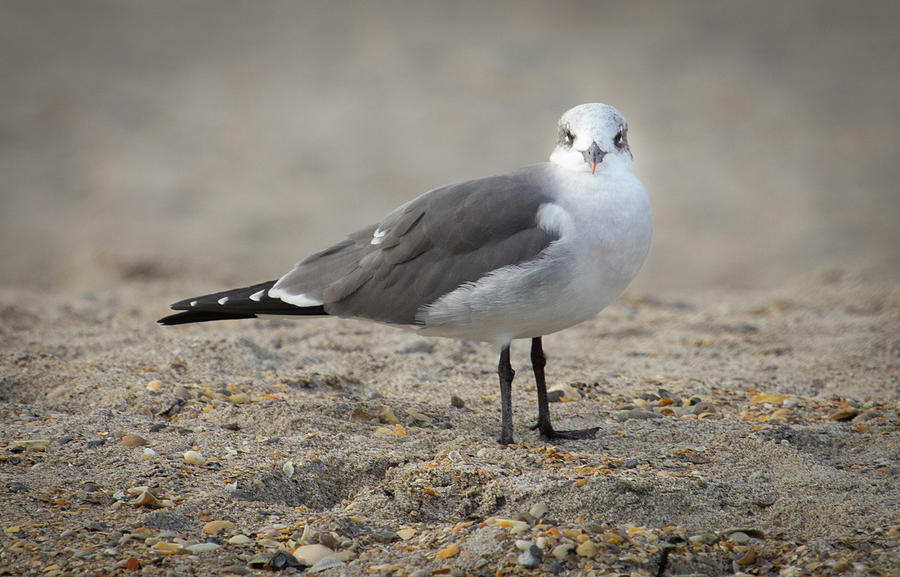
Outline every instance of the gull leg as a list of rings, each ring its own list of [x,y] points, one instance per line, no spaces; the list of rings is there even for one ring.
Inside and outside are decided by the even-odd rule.
[[[535,377],[538,399],[538,408],[539,412],[537,424],[531,429],[539,429],[542,435],[552,435],[554,431],[551,424],[545,379],[544,370],[546,363],[546,358],[542,349],[542,341],[541,337],[532,338],[531,359],[532,365]]]
[[[537,388],[539,416],[537,424],[531,429],[539,429],[542,438],[549,440],[558,439],[594,439],[599,428],[597,427],[579,430],[555,431],[552,426],[550,418],[544,370],[546,363],[546,358],[543,351],[541,337],[532,338],[531,359]]]
[[[501,351],[498,370],[501,398],[501,436],[499,440],[500,444],[505,445],[513,443],[512,400],[511,397],[511,386],[515,373],[510,364],[510,345],[508,342]]]

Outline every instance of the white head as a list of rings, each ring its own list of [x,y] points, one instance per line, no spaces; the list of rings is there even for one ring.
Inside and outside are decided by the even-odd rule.
[[[550,157],[551,162],[575,171],[596,173],[614,165],[624,165],[630,168],[632,157],[627,138],[627,124],[623,115],[613,107],[602,103],[586,103],[568,110],[559,120],[559,139],[556,147]]]

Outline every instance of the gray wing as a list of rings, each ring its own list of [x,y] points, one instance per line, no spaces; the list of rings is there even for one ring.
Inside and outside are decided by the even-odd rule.
[[[473,282],[493,270],[533,259],[559,236],[537,226],[536,215],[541,205],[552,200],[541,165],[534,165],[512,173],[450,185],[430,191],[398,208],[379,224],[354,233],[346,240],[301,262],[275,285],[285,293],[305,295],[321,301],[329,314],[347,317],[360,317],[392,324],[414,324],[417,310],[466,283]]]

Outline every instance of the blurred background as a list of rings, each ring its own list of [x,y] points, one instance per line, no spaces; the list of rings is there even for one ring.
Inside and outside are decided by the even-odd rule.
[[[900,279],[900,4],[895,1],[531,2],[386,2],[64,1],[21,0],[0,2],[0,284],[54,290],[94,290],[127,280],[182,278],[219,290],[224,282],[249,283],[276,277],[309,252],[323,248],[429,188],[546,160],[556,140],[556,120],[578,102],[603,101],[618,107],[628,118],[636,171],[649,191],[655,214],[654,246],[633,290],[646,293],[776,286],[811,270],[834,266],[865,266],[879,276]]]

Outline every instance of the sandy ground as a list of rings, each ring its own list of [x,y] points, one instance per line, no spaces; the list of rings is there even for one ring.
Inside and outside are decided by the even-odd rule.
[[[494,574],[543,572],[662,574],[897,574],[900,560],[900,418],[897,411],[900,359],[900,291],[833,268],[804,276],[776,291],[694,295],[662,301],[634,294],[621,298],[595,321],[546,338],[550,384],[569,384],[568,401],[550,405],[558,427],[600,426],[598,440],[546,444],[527,428],[537,413],[525,342],[514,345],[516,446],[498,446],[499,409],[495,352],[487,346],[427,339],[377,325],[332,319],[247,321],[169,329],[152,322],[186,289],[167,280],[124,281],[112,290],[78,295],[1,292],[0,429],[0,574],[129,574],[168,575],[264,572],[288,559],[277,551],[321,542],[336,554],[317,565],[327,574]],[[183,455],[194,449],[206,463],[190,465]],[[228,521],[218,534],[212,521]]]

